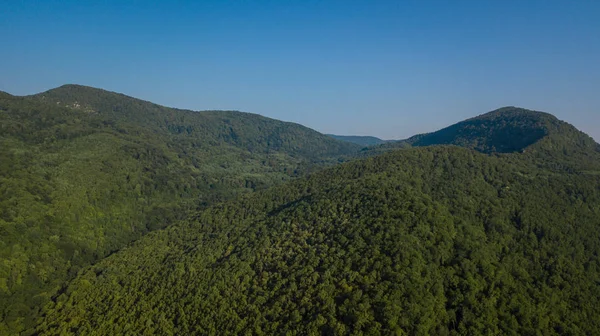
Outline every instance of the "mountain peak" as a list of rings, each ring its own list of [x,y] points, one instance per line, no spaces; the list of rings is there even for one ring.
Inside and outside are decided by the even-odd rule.
[[[46,101],[51,100],[63,103],[72,103],[75,101],[91,104],[100,102],[109,101],[123,100],[123,99],[156,105],[149,102],[132,97],[123,94],[94,87],[76,84],[67,84],[36,94],[27,97]]]
[[[94,91],[98,92],[115,93],[121,95],[123,95],[115,92],[114,92],[95,87],[78,84],[74,84],[68,83],[48,90],[38,94],[38,95],[42,95],[46,93],[51,93],[77,90],[78,91]]]
[[[513,106],[505,106],[489,112],[480,115],[466,120],[464,121],[475,120],[487,119],[494,120],[500,118],[536,118],[541,120],[554,121],[560,121],[554,115],[545,112],[527,109],[519,107]]]
[[[434,132],[416,135],[405,140],[390,142],[372,148],[368,151],[369,155],[395,148],[414,147],[436,145],[453,145],[472,149],[485,153],[521,153],[527,151],[528,155],[549,159],[553,161],[565,161],[569,157],[579,157],[581,162],[586,161],[592,157],[598,157],[600,153],[600,146],[593,139],[570,124],[561,120],[549,113],[512,106],[505,106],[483,114],[470,118]]]
[[[559,142],[566,138],[582,140],[573,141],[579,144],[585,143],[586,148],[589,137],[568,123],[561,121],[553,115],[548,113],[511,106],[506,106],[463,121],[432,133],[417,135],[404,141],[413,146],[420,146],[450,144],[474,149],[486,153],[502,153],[519,152],[549,137]]]

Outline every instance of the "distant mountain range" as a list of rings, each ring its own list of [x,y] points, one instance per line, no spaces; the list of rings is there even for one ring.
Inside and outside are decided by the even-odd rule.
[[[415,146],[423,146],[449,144],[474,149],[484,153],[502,153],[519,152],[545,139],[554,138],[552,139],[562,138],[567,143],[571,143],[584,148],[593,148],[597,145],[593,139],[571,125],[559,120],[551,114],[514,107],[505,107],[490,112],[458,123],[435,132],[417,135],[400,142]]]
[[[324,135],[303,126],[236,111],[192,111],[169,108],[108,91],[73,84],[22,98],[0,92],[0,334],[246,334],[562,334],[595,334],[599,329],[600,301],[598,256],[600,252],[600,146],[587,135],[549,114],[513,107],[502,108],[434,132],[392,142],[372,137]]]
[[[356,144],[363,146],[368,146],[381,144],[390,141],[388,140],[383,140],[379,138],[372,136],[347,136],[343,135],[325,134],[338,140],[339,140]]]
[[[572,169],[582,169],[589,165],[594,166],[600,152],[600,145],[593,140],[590,136],[580,131],[570,124],[560,120],[551,114],[515,107],[504,107],[458,123],[435,132],[416,135],[405,140],[393,141],[363,149],[363,154],[372,155],[394,149],[440,145],[453,145],[471,149],[488,154],[522,153],[539,164]]]

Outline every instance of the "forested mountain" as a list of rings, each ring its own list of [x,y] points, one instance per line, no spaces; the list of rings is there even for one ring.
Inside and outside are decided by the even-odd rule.
[[[115,93],[83,86],[68,85],[33,96],[17,97],[0,92],[0,334],[13,333],[32,326],[35,315],[69,276],[75,275],[80,269],[122,247],[150,231],[161,228],[186,217],[189,211],[245,193],[275,185],[310,170],[316,165],[337,161],[337,157],[352,153],[361,146],[340,142],[300,125],[278,121],[253,114],[229,111],[197,112],[168,108]]]
[[[293,157],[321,159],[328,156],[352,153],[358,147],[347,143],[332,141],[329,137],[298,124],[278,121],[255,114],[232,111],[206,111],[198,112],[165,107],[116,93],[79,85],[65,85],[27,98],[30,99],[63,106],[89,114],[98,114],[108,123],[123,127],[122,131],[127,131],[127,127],[148,129],[158,136],[170,136],[173,142],[178,142],[185,138],[196,147],[207,147],[224,144],[232,146],[255,153],[268,153],[276,151],[282,151]]]
[[[585,170],[557,170],[538,164],[522,153],[491,155],[453,146],[437,146],[393,151],[371,158],[348,162],[274,188],[211,207],[162,231],[153,232],[127,248],[84,270],[46,307],[45,316],[37,328],[39,335],[74,334],[114,335],[119,334],[358,334],[387,335],[422,334],[507,335],[597,334],[600,330],[600,240],[600,161],[589,160]],[[594,158],[594,147],[587,153]]]
[[[600,148],[590,137],[551,115],[512,107],[499,109],[435,132],[363,149],[364,145],[342,142],[302,126],[235,111],[197,112],[168,108],[112,92],[76,85],[68,85],[36,95],[19,98],[0,92],[0,334],[212,334],[312,334],[596,334],[600,329],[600,260]],[[318,171],[314,169],[358,156],[371,156]]]
[[[329,136],[334,138],[338,140],[344,141],[356,144],[363,146],[368,146],[380,144],[387,142],[387,140],[383,140],[379,138],[372,136],[348,136],[342,135],[326,134]]]
[[[435,132],[416,135],[408,139],[384,144],[380,148],[394,148],[410,146],[455,145],[473,149],[485,153],[502,153],[521,152],[533,145],[543,141],[551,143],[547,149],[555,151],[557,146],[562,148],[567,147],[573,149],[577,148],[585,150],[599,146],[592,139],[568,123],[561,121],[551,114],[514,107],[504,107],[476,117],[455,124]]]

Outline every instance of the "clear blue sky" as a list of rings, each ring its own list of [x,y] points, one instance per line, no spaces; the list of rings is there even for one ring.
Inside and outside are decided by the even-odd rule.
[[[0,90],[19,95],[36,93],[67,83],[83,84],[120,92],[169,106],[193,109],[233,109],[252,112],[279,119],[298,122],[323,132],[380,136],[384,138],[402,138],[421,132],[434,130],[461,120],[502,106],[513,105],[550,112],[600,140],[600,0],[447,1],[144,1],[62,1],[0,0]]]

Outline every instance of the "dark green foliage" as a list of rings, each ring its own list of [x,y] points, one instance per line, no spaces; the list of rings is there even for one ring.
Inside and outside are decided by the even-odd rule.
[[[114,93],[81,86],[67,85],[35,96],[15,97],[0,92],[0,334],[142,334],[497,334],[597,334],[600,329],[600,262],[600,161],[598,144],[584,134],[548,114],[513,108],[500,109],[436,132],[364,150],[358,155],[371,156],[392,148],[443,144],[458,145],[491,155],[452,146],[409,148],[345,164],[281,185],[285,181],[356,154],[360,146],[335,140],[304,127],[245,113],[226,111],[195,112],[168,108]]]
[[[341,135],[327,134],[329,136],[338,140],[344,141],[356,144],[363,146],[368,146],[382,144],[386,142],[388,142],[388,140],[383,140],[379,138],[371,136],[345,136]]]
[[[333,141],[328,137],[302,125],[278,121],[255,114],[232,111],[208,111],[196,112],[165,107],[116,93],[78,85],[66,85],[31,97],[29,98],[66,107],[91,114],[99,114],[106,122],[115,124],[120,131],[125,132],[132,127],[136,133],[142,128],[159,136],[168,134],[173,142],[188,140],[190,147],[210,147],[216,145],[227,144],[256,153],[267,153],[281,151],[293,156],[318,159],[329,156],[352,153],[361,147],[347,143]]]
[[[546,138],[552,138],[555,143],[572,147],[576,146],[587,149],[598,146],[592,139],[568,124],[547,113],[534,111],[515,107],[505,107],[458,123],[438,131],[431,133],[417,135],[405,140],[384,144],[382,148],[394,148],[406,146],[453,145],[474,149],[484,153],[503,153],[520,152]]]
[[[189,211],[242,194],[269,187],[310,171],[314,165],[337,161],[335,157],[352,152],[361,147],[339,142],[303,126],[273,120],[252,114],[236,112],[194,112],[167,108],[114,93],[80,86],[65,86],[36,96],[14,97],[4,93],[0,94],[0,334],[10,334],[32,327],[36,313],[51,297],[67,278],[76,274],[82,268],[152,231],[186,218]]]
[[[192,218],[141,238],[138,242],[83,271],[45,309],[46,314],[36,330],[42,335],[69,334],[115,335],[120,334],[360,334],[383,335],[428,334],[591,335],[600,332],[600,241],[600,176],[597,162],[593,171],[557,171],[535,163],[525,154],[491,156],[460,148],[443,146],[395,151],[376,157],[344,164],[296,181],[206,209]]]
[[[511,107],[507,107],[473,118],[464,121],[430,134],[419,135],[405,141],[414,146],[426,146],[434,144],[451,144],[474,149],[483,152],[498,152],[502,153],[511,152],[517,152],[533,144],[548,134],[548,129],[559,122],[554,116],[544,113]]]

